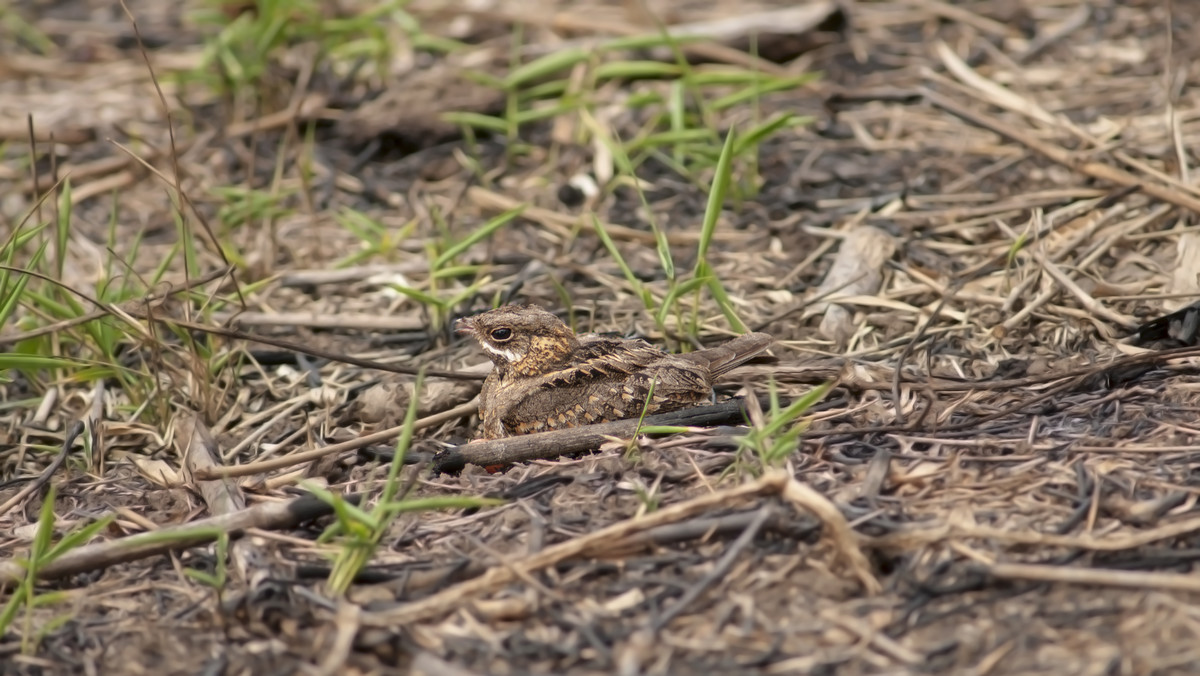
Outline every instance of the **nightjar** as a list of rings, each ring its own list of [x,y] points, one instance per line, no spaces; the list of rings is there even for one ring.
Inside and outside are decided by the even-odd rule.
[[[485,440],[636,417],[646,408],[649,414],[678,410],[711,401],[713,380],[767,349],[774,339],[763,333],[748,333],[717,347],[681,354],[666,353],[643,341],[590,335],[577,335],[555,315],[534,305],[507,306],[457,321],[456,331],[474,337],[495,365],[482,386],[479,411]]]

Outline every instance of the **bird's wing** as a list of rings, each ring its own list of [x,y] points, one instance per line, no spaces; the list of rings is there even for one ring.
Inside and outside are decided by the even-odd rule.
[[[649,413],[679,409],[706,400],[712,390],[702,369],[692,362],[679,361],[644,342],[598,337],[585,337],[577,353],[577,357],[572,364],[542,377],[536,385],[526,389],[519,400],[504,412],[503,423],[515,435],[640,416],[650,396]]]
[[[765,333],[749,333],[737,337],[719,346],[678,355],[679,358],[697,363],[707,370],[713,380],[742,364],[764,351],[773,343],[773,337]]]
[[[545,387],[554,387],[592,381],[598,379],[627,376],[635,373],[661,360],[667,354],[641,340],[631,340],[594,336],[583,336],[572,363],[546,376]]]

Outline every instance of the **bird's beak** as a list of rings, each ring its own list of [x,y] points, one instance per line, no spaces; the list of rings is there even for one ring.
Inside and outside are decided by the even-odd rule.
[[[473,316],[457,319],[455,326],[455,333],[459,335],[475,335],[476,330]]]

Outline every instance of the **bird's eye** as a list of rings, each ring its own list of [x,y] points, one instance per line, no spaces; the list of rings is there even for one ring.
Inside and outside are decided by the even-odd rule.
[[[508,328],[498,328],[491,331],[490,335],[492,339],[498,342],[508,341],[512,336],[512,330]]]

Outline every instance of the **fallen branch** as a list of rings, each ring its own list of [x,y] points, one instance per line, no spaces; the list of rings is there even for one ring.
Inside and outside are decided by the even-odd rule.
[[[334,508],[315,496],[308,495],[286,502],[263,503],[241,511],[108,541],[89,544],[70,551],[52,562],[37,569],[39,579],[53,579],[104,568],[120,563],[141,559],[175,550],[180,550],[214,541],[218,532],[226,532],[232,537],[239,537],[245,529],[254,528],[275,530],[294,527],[307,521],[331,514]],[[27,568],[18,561],[0,562],[0,585],[18,582],[27,576]],[[362,499],[360,494],[350,494],[342,498],[348,502],[356,504]]]
[[[718,404],[647,416],[643,420],[631,419],[485,441],[478,441],[443,450],[433,457],[434,471],[451,473],[459,471],[468,463],[482,466],[503,465],[540,459],[552,459],[568,453],[595,450],[613,437],[626,438],[633,436],[640,427],[659,426],[710,426],[745,420],[745,411],[743,401],[739,398]]]

